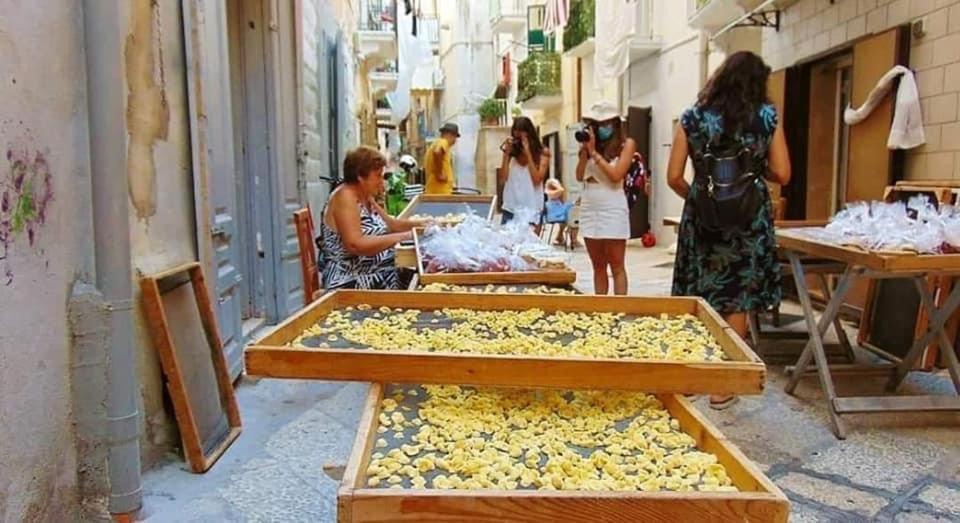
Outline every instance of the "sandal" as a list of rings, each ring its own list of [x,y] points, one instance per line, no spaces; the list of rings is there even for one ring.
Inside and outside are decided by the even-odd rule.
[[[711,409],[718,410],[725,410],[739,401],[739,397],[737,396],[718,397],[711,397],[709,400],[709,405]]]

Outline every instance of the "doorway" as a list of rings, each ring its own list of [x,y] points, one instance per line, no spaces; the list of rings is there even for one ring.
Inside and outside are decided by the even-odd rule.
[[[852,56],[849,52],[820,62],[811,67],[810,77],[808,142],[807,163],[805,218],[809,220],[826,220],[842,209],[846,201],[847,162],[849,155],[849,128],[843,120],[843,113],[850,101]]]

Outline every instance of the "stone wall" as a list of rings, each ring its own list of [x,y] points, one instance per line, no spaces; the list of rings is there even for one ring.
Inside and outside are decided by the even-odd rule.
[[[924,20],[925,34],[911,38],[910,67],[916,71],[925,124],[927,144],[907,153],[906,178],[911,179],[960,179],[960,48],[960,1],[956,0],[824,0],[800,0],[783,12],[781,31],[764,30],[763,55],[774,69],[782,68],[871,34],[920,19]]]

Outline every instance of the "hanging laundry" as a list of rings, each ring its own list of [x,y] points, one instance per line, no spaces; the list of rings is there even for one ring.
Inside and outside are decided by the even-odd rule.
[[[600,89],[612,82],[617,81],[621,75],[625,73],[629,67],[630,59],[630,45],[636,29],[636,15],[637,3],[627,0],[607,0],[596,2],[595,15],[594,88]]]
[[[557,29],[561,29],[566,27],[569,17],[570,0],[547,0],[546,7],[544,25],[544,32],[548,34],[554,33]]]
[[[890,91],[896,78],[901,77],[896,96],[893,121],[887,145],[888,149],[909,149],[925,144],[925,139],[920,102],[914,74],[910,69],[899,65],[894,67],[881,77],[861,107],[854,109],[848,106],[844,113],[844,120],[847,125],[855,125],[866,119]]]

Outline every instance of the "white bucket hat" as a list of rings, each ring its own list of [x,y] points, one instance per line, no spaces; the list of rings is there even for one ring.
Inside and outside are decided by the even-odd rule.
[[[597,122],[601,122],[613,119],[623,119],[617,106],[610,102],[605,100],[596,102],[583,114],[583,118],[592,120]]]

